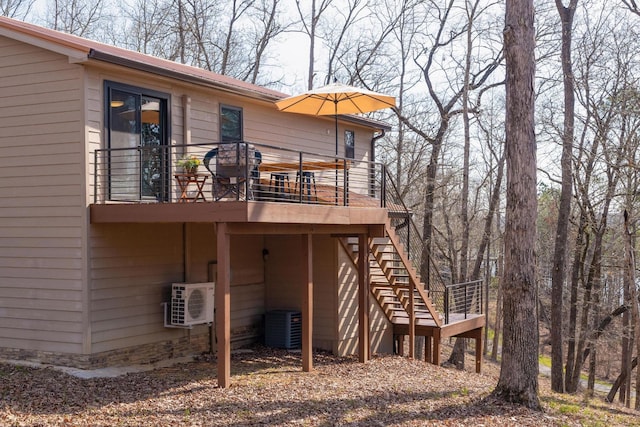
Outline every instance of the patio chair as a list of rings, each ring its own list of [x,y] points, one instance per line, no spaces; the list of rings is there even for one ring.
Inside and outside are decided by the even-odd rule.
[[[223,199],[248,200],[253,199],[253,190],[256,182],[259,178],[259,172],[258,167],[261,162],[261,153],[252,146],[246,143],[240,142],[236,143],[224,143],[209,151],[204,157],[204,161],[205,167],[209,170],[212,175],[212,195],[215,202]],[[248,183],[248,194],[245,194],[247,189]],[[215,163],[211,161],[215,158]],[[247,166],[247,158],[249,162]]]

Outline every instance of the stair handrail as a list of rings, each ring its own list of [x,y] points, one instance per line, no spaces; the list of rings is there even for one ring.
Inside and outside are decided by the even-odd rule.
[[[413,213],[406,205],[391,175],[385,169],[384,177],[385,181],[383,185],[385,189],[384,194],[385,205],[388,211],[392,214],[399,214],[403,221],[407,221],[406,232],[401,232],[396,228],[396,232],[401,238],[409,259],[418,272],[421,270],[422,255],[424,247],[424,241],[422,235],[413,219]],[[427,290],[432,296],[437,307],[444,309],[444,301],[443,297],[446,289],[446,283],[440,274],[438,274],[439,270],[430,254],[428,262],[432,265],[430,271],[433,272],[433,277],[430,277],[430,288]],[[433,298],[437,295],[441,296],[438,298]]]

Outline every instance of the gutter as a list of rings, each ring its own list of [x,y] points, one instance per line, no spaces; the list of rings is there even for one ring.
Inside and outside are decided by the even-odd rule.
[[[371,154],[370,159],[371,163],[376,161],[375,150],[375,144],[377,140],[383,138],[386,134],[385,130],[390,130],[390,126],[386,128],[381,128],[380,130],[380,134],[376,135],[373,136],[371,140],[371,145],[370,150]]]
[[[373,136],[371,140],[370,155],[370,162],[375,162],[375,144],[377,140],[385,136],[386,132],[384,127],[380,129],[380,134]],[[369,176],[369,181],[373,183],[376,177],[376,171],[374,166],[370,171]],[[375,197],[375,189],[371,187],[370,194],[371,197]],[[381,196],[382,202],[385,203],[384,198],[386,197],[383,189]],[[385,173],[385,167],[383,164],[383,173]],[[383,176],[383,183],[385,178]]]

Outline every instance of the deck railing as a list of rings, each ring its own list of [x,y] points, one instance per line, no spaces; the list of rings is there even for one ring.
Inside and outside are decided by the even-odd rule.
[[[384,164],[293,150],[259,143],[242,141],[229,143],[219,142],[200,144],[161,146],[155,145],[126,148],[99,149],[94,152],[94,181],[92,190],[94,203],[145,203],[255,201],[378,207],[384,206],[384,187],[377,177],[385,176]],[[197,172],[188,172],[182,165],[183,159],[196,158],[200,163]]]
[[[484,294],[483,280],[478,280],[462,283],[447,285],[444,297],[445,301],[445,323],[449,323],[452,315],[460,315],[456,318],[462,318],[467,319],[469,315],[474,315],[483,314],[484,302],[485,295]]]

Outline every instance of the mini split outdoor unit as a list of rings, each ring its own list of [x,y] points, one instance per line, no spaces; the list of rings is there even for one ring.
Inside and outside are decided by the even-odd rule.
[[[214,282],[208,282],[206,283],[172,283],[172,291],[170,317],[171,325],[178,326],[188,326],[200,324],[212,323],[214,319]]]

